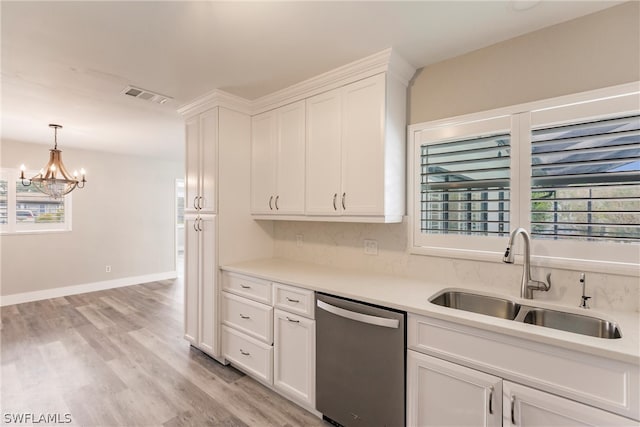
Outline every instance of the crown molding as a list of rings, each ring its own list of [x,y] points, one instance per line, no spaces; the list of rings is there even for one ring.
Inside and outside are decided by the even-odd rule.
[[[178,113],[186,117],[201,113],[215,107],[224,107],[232,110],[250,115],[252,112],[252,102],[238,96],[216,89],[195,99],[188,103],[183,105],[178,108]]]
[[[406,87],[415,74],[416,69],[390,48],[313,77],[252,101],[225,92],[220,90],[216,90],[197,98],[193,101],[180,107],[177,111],[185,117],[200,113],[217,106],[223,106],[246,114],[253,115],[310,97],[383,72],[387,73],[389,78],[393,78],[401,83]]]

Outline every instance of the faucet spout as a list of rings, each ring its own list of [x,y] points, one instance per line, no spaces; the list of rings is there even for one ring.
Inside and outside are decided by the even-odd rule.
[[[514,263],[514,256],[512,248],[516,238],[518,235],[522,235],[524,246],[524,250],[523,273],[521,283],[521,298],[528,299],[533,299],[533,290],[549,291],[550,287],[550,280],[546,283],[536,280],[532,280],[531,276],[530,253],[530,237],[526,229],[519,227],[511,232],[509,241],[503,257],[503,262],[508,263]]]

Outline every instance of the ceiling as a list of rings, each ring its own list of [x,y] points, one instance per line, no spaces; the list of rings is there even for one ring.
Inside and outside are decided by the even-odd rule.
[[[176,111],[179,106],[216,88],[251,100],[390,47],[418,68],[548,26],[614,6],[623,2],[601,1],[511,0],[497,1],[281,2],[141,1],[133,2],[109,1],[35,2],[2,0],[1,7],[2,138],[51,145],[54,137],[47,124],[55,122],[64,126],[59,135],[60,148],[71,147],[165,158],[183,158],[183,121]],[[172,97],[170,101],[161,105],[126,96],[121,93],[128,84]]]

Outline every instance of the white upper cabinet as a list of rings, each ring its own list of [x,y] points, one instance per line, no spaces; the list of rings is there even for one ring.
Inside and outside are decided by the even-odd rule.
[[[390,51],[386,50],[256,100],[253,133],[254,151],[252,155],[252,214],[259,219],[277,219],[356,222],[401,222],[405,214],[406,148],[406,92],[408,82],[416,70]],[[297,144],[303,140],[304,148]]]
[[[404,174],[403,165],[396,165],[398,170],[386,170],[384,159],[388,148],[385,143],[385,74],[383,73],[345,86],[328,94],[322,94],[308,100],[309,109],[308,122],[316,125],[307,127],[307,148],[309,152],[307,159],[307,215],[334,215],[383,218],[392,212],[385,212],[386,189],[385,184],[387,174]],[[402,216],[404,206],[395,206],[393,214]],[[403,146],[392,147],[403,152]],[[398,200],[404,205],[404,200],[401,196]],[[394,191],[402,191],[400,187]],[[310,105],[316,105],[315,110]]]
[[[186,172],[185,185],[186,191],[185,210],[189,212],[216,213],[216,177],[218,122],[218,107],[190,118],[186,122]]]
[[[251,155],[252,175],[251,207],[253,214],[279,215],[288,214],[304,214],[304,187],[305,133],[305,104],[303,100],[295,103],[252,117],[252,151]]]
[[[252,117],[251,125],[251,207],[252,213],[270,213],[274,210],[273,201],[274,195],[276,191],[276,170],[277,166],[276,153],[276,126],[275,111],[271,111]]]
[[[375,215],[382,216],[386,215],[384,203],[385,197],[385,175],[399,172],[385,169],[384,161],[386,148],[384,131],[385,123],[385,74],[380,74],[344,87],[342,93],[342,199],[343,215]],[[404,207],[397,207],[397,213],[404,213]],[[404,167],[400,172],[404,174]],[[403,147],[393,147],[399,149]]]
[[[339,215],[342,210],[338,199],[341,195],[341,89],[336,89],[313,97],[306,100],[307,115],[306,138],[307,150],[306,179],[306,214],[323,215]]]

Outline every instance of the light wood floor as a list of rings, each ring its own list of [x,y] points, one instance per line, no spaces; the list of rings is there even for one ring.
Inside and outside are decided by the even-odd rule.
[[[223,366],[190,346],[183,338],[183,293],[181,280],[152,283],[4,307],[0,308],[0,356],[1,366],[0,407],[1,425],[16,424],[6,417],[24,414],[57,414],[61,420],[69,413],[72,423],[56,425],[101,426],[327,426],[324,422],[233,368]],[[41,422],[36,426],[52,425]]]

